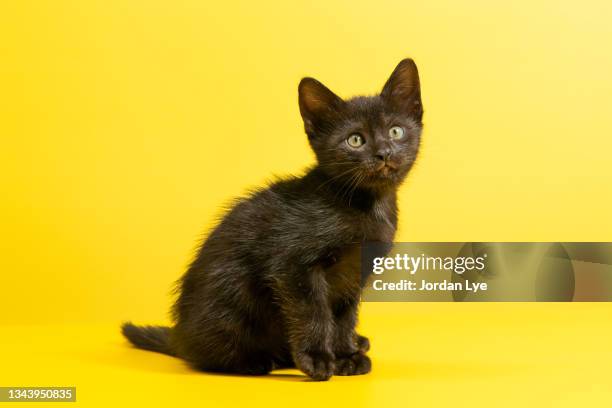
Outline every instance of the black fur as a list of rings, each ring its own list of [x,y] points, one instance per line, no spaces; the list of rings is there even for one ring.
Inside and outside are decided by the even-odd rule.
[[[173,351],[169,346],[169,338],[170,328],[163,326],[136,326],[129,322],[127,322],[122,325],[122,334],[132,342],[136,346],[140,348],[165,354],[174,355]]]
[[[385,85],[380,95],[343,100],[313,78],[304,78],[299,84],[299,106],[311,146],[317,157],[317,164],[303,176],[283,179],[238,201],[204,242],[195,259],[179,283],[179,296],[174,308],[175,325],[171,328],[123,325],[123,334],[137,347],[179,356],[200,370],[249,374],[265,374],[275,368],[295,366],[315,380],[327,380],[333,375],[355,375],[370,372],[371,363],[367,355],[370,340],[354,332],[363,280],[360,275],[360,246],[365,241],[392,242],[397,224],[396,190],[410,170],[417,155],[422,125],[422,109],[417,69],[413,61],[407,58],[399,64]],[[390,127],[399,126],[405,132],[401,139],[391,139]],[[361,147],[352,147],[347,140],[352,135],[359,136],[350,140],[366,141]]]

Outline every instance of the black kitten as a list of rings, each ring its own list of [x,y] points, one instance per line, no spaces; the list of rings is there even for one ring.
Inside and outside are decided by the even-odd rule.
[[[249,374],[265,374],[274,368],[297,367],[315,380],[327,380],[333,375],[355,375],[369,372],[372,364],[367,356],[370,341],[354,331],[362,286],[360,270],[360,247],[365,241],[392,242],[397,224],[396,190],[411,168],[417,154],[422,126],[422,108],[417,67],[411,59],[405,59],[398,65],[385,85],[380,95],[343,100],[315,79],[303,78],[299,85],[299,105],[310,144],[319,162],[302,177],[278,181],[244,199],[240,199],[208,237],[180,283],[180,294],[174,308],[175,327],[140,327],[127,323],[123,325],[123,334],[137,347],[178,356],[200,370]]]

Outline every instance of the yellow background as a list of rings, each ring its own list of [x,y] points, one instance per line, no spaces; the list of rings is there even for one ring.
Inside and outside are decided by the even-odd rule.
[[[140,386],[147,388],[146,364],[167,358],[127,349],[114,331],[117,321],[161,322],[166,319],[172,283],[181,275],[203,233],[213,225],[222,203],[277,174],[298,173],[312,161],[297,108],[297,83],[302,76],[314,76],[342,96],[376,93],[402,57],[415,58],[421,74],[426,126],[421,157],[400,194],[401,222],[398,241],[610,241],[612,237],[611,192],[612,106],[612,3],[605,1],[381,1],[371,2],[314,0],[297,2],[82,0],[4,1],[0,7],[0,182],[0,274],[0,322],[5,328],[0,345],[22,344],[14,356],[13,377],[1,378],[4,383],[35,366],[20,360],[30,350],[28,342],[10,335],[17,332],[35,339],[39,329],[10,329],[25,324],[45,325],[44,333],[56,333],[62,325],[107,324],[105,330],[88,332],[103,344],[97,353],[87,349],[87,335],[69,338],[90,351],[59,358],[55,363],[74,359],[76,372],[65,371],[61,384],[78,377],[79,363],[91,368],[108,358],[139,366]],[[448,362],[418,364],[393,334],[393,324],[376,326],[377,319],[392,313],[398,328],[413,324],[410,314],[429,310],[420,305],[388,305],[365,306],[362,320],[376,343],[387,345],[387,359],[397,370],[381,367],[388,392],[398,399],[425,370],[425,380],[464,378],[461,366],[453,372]],[[529,306],[505,309],[512,319],[531,318],[528,328],[539,324],[535,316],[554,316],[557,305],[535,306],[548,309],[544,315],[530,312]],[[444,327],[422,321],[414,329],[446,341],[447,351],[454,340]],[[478,310],[491,318],[491,304],[467,308],[480,331],[496,318],[478,320]],[[559,312],[583,309],[596,316],[610,316],[608,304],[560,308]],[[581,319],[575,314],[554,333],[581,329]],[[431,306],[434,311],[457,313],[458,305]],[[591,319],[583,341],[598,330],[598,319]],[[129,371],[98,371],[133,380]],[[157,382],[165,382],[163,365],[157,365]],[[485,361],[504,351],[492,349],[482,357]],[[62,337],[48,342],[69,348]],[[541,374],[546,375],[549,360],[543,359]],[[474,368],[483,379],[487,366]],[[94,380],[81,393],[93,392]],[[51,352],[31,358],[41,362]],[[367,396],[363,405],[383,395]],[[424,348],[423,360],[435,349]],[[54,383],[51,371],[45,381]]]

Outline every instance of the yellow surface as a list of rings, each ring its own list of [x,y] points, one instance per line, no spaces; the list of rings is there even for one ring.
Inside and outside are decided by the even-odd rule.
[[[154,322],[162,322],[171,303],[170,286],[182,273],[202,233],[210,227],[222,203],[275,174],[295,173],[312,163],[297,106],[297,83],[303,75],[315,76],[342,96],[377,92],[400,59],[413,56],[421,72],[426,123],[420,160],[400,194],[400,241],[611,241],[612,105],[612,1],[596,1],[375,1],[318,0],[279,2],[253,1],[21,0],[0,3],[0,275],[0,385],[77,384],[81,403],[107,405],[144,398],[156,403],[213,399],[262,400],[288,405],[349,401],[352,406],[506,404],[541,402],[550,406],[609,402],[610,305],[478,305],[438,304],[366,305],[363,331],[372,337],[375,372],[369,377],[335,379],[327,384],[305,384],[292,375],[252,379],[194,374],[172,359],[127,348],[116,332],[118,321]]]
[[[39,385],[76,385],[78,406],[188,406],[211,407],[231,406],[294,407],[401,407],[452,406],[491,407],[543,406],[560,407],[609,407],[612,403],[610,372],[612,353],[610,346],[612,304],[414,304],[364,304],[361,330],[372,338],[373,373],[357,377],[333,377],[328,383],[311,383],[295,370],[282,370],[265,377],[246,377],[205,374],[191,371],[179,360],[158,354],[132,349],[120,338],[116,327],[110,325],[5,327],[0,329],[4,345],[0,353],[0,384]]]
[[[298,172],[312,162],[297,105],[297,83],[303,75],[315,76],[342,96],[378,92],[396,64],[407,55],[415,59],[421,72],[426,126],[419,163],[400,193],[400,241],[611,241],[612,107],[612,1],[591,1],[383,1],[370,2],[317,0],[280,2],[252,1],[20,0],[0,4],[0,116],[1,235],[0,262],[4,286],[0,299],[1,323],[84,322],[126,319],[157,321],[168,313],[170,284],[181,275],[202,233],[211,226],[223,203],[274,175]]]

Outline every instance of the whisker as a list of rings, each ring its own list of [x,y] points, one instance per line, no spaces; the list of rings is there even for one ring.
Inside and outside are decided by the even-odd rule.
[[[356,170],[357,166],[348,169],[328,179],[320,185],[317,187],[315,191],[317,191],[324,186]]]

